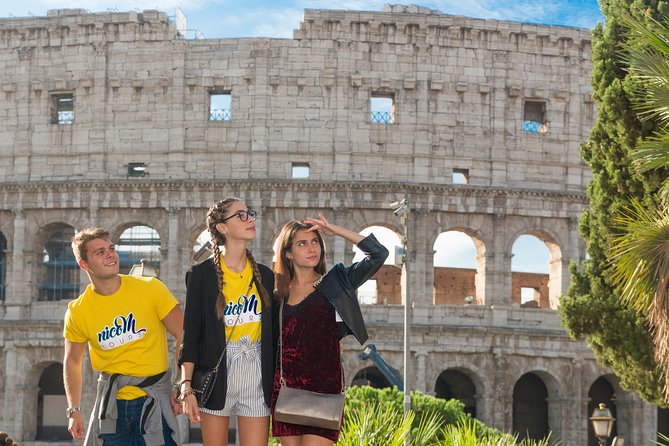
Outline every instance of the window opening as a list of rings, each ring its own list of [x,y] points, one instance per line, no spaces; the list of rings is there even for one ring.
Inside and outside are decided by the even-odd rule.
[[[523,130],[527,132],[542,133],[547,133],[546,110],[546,103],[538,101],[526,101],[524,105]]]
[[[467,169],[453,169],[453,177],[452,175],[453,184],[468,184],[469,178],[469,170]]]
[[[73,94],[69,93],[67,94],[58,94],[52,95],[52,113],[51,120],[52,124],[63,125],[72,125],[74,118],[74,98]]]
[[[231,92],[216,92],[210,92],[210,106],[209,121],[231,121]]]
[[[310,167],[309,163],[292,163],[292,179],[305,179],[309,178],[310,174]]]
[[[372,123],[383,124],[393,124],[395,121],[395,106],[394,95],[386,95],[372,94],[370,102],[370,118]]]

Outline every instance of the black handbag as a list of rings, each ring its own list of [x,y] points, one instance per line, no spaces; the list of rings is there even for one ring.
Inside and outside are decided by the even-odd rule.
[[[336,394],[328,394],[293,388],[287,386],[283,377],[282,366],[282,323],[283,303],[279,311],[280,326],[279,350],[280,376],[280,388],[274,408],[274,419],[281,422],[323,428],[333,430],[339,430],[341,426],[345,398],[344,393],[344,386],[343,369],[341,373],[342,379],[341,392]]]
[[[225,355],[225,348],[215,368],[211,370],[209,370],[202,368],[197,368],[193,371],[191,385],[199,407],[203,407],[208,401],[211,395],[217,379],[219,366],[222,359]]]

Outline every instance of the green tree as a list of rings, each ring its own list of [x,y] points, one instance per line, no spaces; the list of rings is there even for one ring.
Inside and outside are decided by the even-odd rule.
[[[580,269],[574,265],[570,267],[571,285],[562,300],[559,310],[565,327],[574,338],[584,337],[593,351],[599,363],[612,369],[620,379],[623,388],[637,393],[647,401],[663,404],[661,374],[653,355],[653,345],[648,322],[644,314],[624,304],[616,288],[609,258],[612,240],[621,235],[621,228],[615,224],[610,216],[620,214],[635,199],[644,204],[652,202],[659,185],[657,173],[643,173],[634,167],[630,155],[640,139],[651,134],[655,124],[652,120],[640,121],[630,102],[638,82],[627,75],[627,65],[622,57],[624,44],[629,39],[624,17],[633,16],[642,21],[667,12],[667,2],[654,0],[600,0],[600,5],[606,20],[593,30],[593,71],[592,76],[593,96],[597,106],[597,119],[588,139],[581,147],[583,157],[592,169],[593,178],[588,187],[589,209],[583,214],[579,223],[579,232],[586,242],[589,258],[583,262]]]

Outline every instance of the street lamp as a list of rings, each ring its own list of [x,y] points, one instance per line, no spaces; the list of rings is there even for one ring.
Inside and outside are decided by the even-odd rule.
[[[156,270],[148,261],[148,260],[144,258],[140,260],[140,264],[133,264],[128,274],[129,275],[133,276],[156,277],[157,279],[158,275]]]
[[[409,260],[407,247],[408,229],[408,216],[410,212],[410,208],[405,197],[402,199],[390,204],[394,214],[400,217],[403,232],[402,239],[402,252],[403,284],[403,289],[405,294],[404,305],[404,344],[403,367],[404,371],[403,378],[404,408],[404,413],[407,414],[411,408],[410,385],[410,335],[411,313],[411,307],[409,273]]]
[[[592,416],[588,419],[591,421],[594,432],[594,434],[597,438],[600,446],[606,446],[607,440],[611,435],[613,426],[615,419],[612,415],[611,411],[608,409],[604,403],[599,403],[598,407],[594,409]]]

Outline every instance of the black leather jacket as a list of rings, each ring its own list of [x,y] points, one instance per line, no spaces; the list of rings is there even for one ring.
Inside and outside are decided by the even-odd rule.
[[[331,269],[315,284],[315,288],[322,292],[340,315],[343,321],[340,325],[340,339],[349,334],[354,335],[361,345],[367,340],[368,336],[356,294],[356,289],[373,276],[380,268],[389,254],[387,250],[371,233],[357,244],[358,248],[366,255],[364,259],[347,267],[340,263],[336,265]]]

